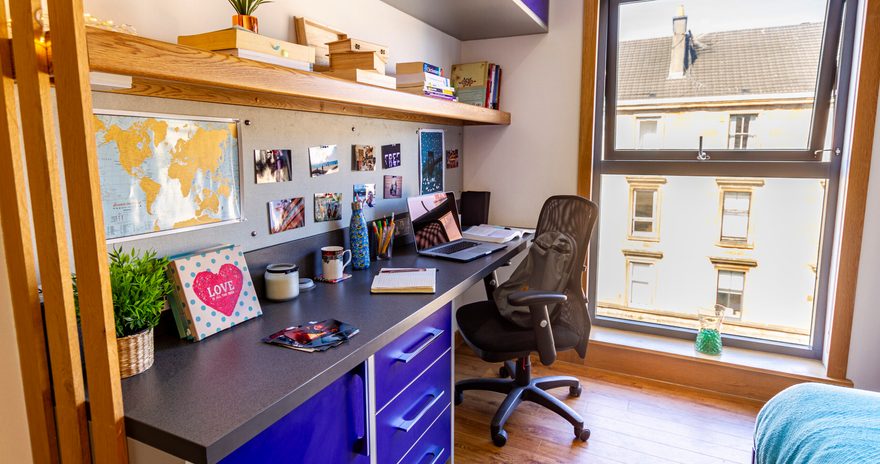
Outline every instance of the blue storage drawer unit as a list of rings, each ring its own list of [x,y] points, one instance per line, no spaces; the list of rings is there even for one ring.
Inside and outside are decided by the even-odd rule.
[[[444,410],[448,412],[448,407],[451,403],[451,350],[447,348],[446,353],[438,359],[382,410],[376,415],[376,435],[377,457],[379,463],[397,463],[429,428]]]
[[[451,405],[443,412],[404,457],[400,462],[402,464],[440,464],[445,463],[450,459],[452,452],[452,443],[451,434],[452,416]]]
[[[451,303],[448,303],[426,319],[393,341],[376,353],[374,357],[376,388],[376,408],[380,410],[407,385],[451,347]]]

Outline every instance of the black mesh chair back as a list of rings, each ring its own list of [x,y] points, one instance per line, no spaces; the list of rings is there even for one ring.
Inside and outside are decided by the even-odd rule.
[[[576,242],[576,259],[565,290],[567,301],[561,304],[561,308],[556,314],[552,324],[564,324],[578,334],[581,343],[575,348],[581,357],[585,356],[591,325],[587,307],[587,301],[583,289],[582,281],[585,270],[586,256],[593,229],[598,217],[598,206],[590,200],[577,196],[553,196],[544,203],[537,224],[535,238],[543,233],[553,231],[566,234]]]

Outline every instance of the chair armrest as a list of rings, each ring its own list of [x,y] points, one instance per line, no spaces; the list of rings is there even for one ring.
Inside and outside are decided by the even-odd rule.
[[[528,306],[530,311],[533,329],[536,339],[537,350],[542,364],[549,365],[555,361],[557,354],[548,309],[549,305],[561,303],[567,301],[567,296],[563,294],[538,290],[516,292],[508,296],[508,302],[515,306]]]
[[[511,305],[516,306],[548,305],[561,303],[567,301],[567,295],[560,293],[538,290],[529,290],[527,291],[521,291],[513,293],[508,296],[508,301]]]

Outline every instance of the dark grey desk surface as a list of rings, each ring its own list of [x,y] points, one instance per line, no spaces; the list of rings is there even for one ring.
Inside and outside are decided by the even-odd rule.
[[[196,343],[180,341],[173,330],[157,330],[155,364],[149,370],[122,382],[127,434],[132,438],[194,463],[216,462],[249,440],[383,347],[526,248],[526,240],[508,243],[507,249],[468,263],[459,263],[416,256],[414,250],[398,253],[391,262],[373,264],[369,271],[355,271],[351,279],[336,285],[319,283],[317,288],[285,303],[263,303],[263,316]],[[333,317],[360,328],[360,333],[346,344],[322,353],[304,353],[263,344],[261,338],[284,327]],[[373,276],[380,267],[438,267],[436,294],[400,295],[372,295],[369,291]]]

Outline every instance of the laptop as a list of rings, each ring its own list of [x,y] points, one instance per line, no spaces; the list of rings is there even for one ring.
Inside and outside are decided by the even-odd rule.
[[[423,195],[406,199],[413,230],[417,252],[422,255],[464,262],[470,261],[506,248],[505,244],[493,244],[463,239],[455,197],[452,192]]]

